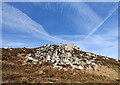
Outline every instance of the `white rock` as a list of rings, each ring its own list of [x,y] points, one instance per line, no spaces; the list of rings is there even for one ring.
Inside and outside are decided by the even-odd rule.
[[[89,56],[91,56],[91,53],[85,53]]]
[[[96,58],[93,58],[94,61]]]
[[[81,69],[85,69],[81,66],[78,66],[77,68],[83,70]]]
[[[89,64],[92,62],[88,60],[87,59],[86,63]]]
[[[67,71],[67,68],[63,68],[64,71]]]
[[[47,55],[47,60],[50,61],[51,59],[50,60],[51,56]]]
[[[95,71],[98,65],[95,63],[91,63],[92,66],[91,67],[95,69]]]

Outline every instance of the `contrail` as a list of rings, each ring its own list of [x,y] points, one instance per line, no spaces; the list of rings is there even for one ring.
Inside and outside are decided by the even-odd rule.
[[[113,45],[114,46],[110,46],[106,48],[100,49],[93,52],[96,52],[103,50],[106,50],[114,48],[119,48],[117,46]]]
[[[1,4],[3,5],[2,11],[3,13],[3,18],[2,16],[3,20],[2,24],[4,24],[2,25],[9,27],[5,29],[9,29],[10,28],[15,31],[16,29],[19,33],[20,32],[28,33],[37,38],[45,40],[50,41],[57,43],[62,42],[67,42],[66,40],[55,37],[52,36],[48,34],[42,26],[42,25],[36,22],[29,17],[29,16],[18,9],[6,3]]]
[[[109,15],[108,13],[108,16],[96,27],[84,38],[83,42],[87,39],[99,29],[99,26],[100,28],[102,24],[104,24],[107,19],[118,9],[118,5]]]
[[[99,16],[96,12],[95,13],[93,9],[91,9],[91,7],[85,3],[78,3],[72,4],[73,3],[70,4],[73,10],[76,10],[74,11],[78,13],[79,17],[78,18],[75,14],[75,19],[72,20],[74,20],[73,23],[74,24],[75,24],[77,29],[81,34],[81,30],[82,28],[82,32],[85,33],[87,32],[85,31],[89,32],[91,29],[96,27],[96,26],[104,19],[100,17],[102,16]]]

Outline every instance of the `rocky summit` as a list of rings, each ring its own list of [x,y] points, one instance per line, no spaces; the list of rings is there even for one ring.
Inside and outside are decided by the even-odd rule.
[[[2,49],[2,58],[0,62],[2,63],[2,72],[3,81],[4,83],[9,82],[7,83],[17,82],[22,83],[20,82],[37,83],[48,83],[55,82],[60,83],[60,82],[64,83],[69,82],[80,82],[84,83],[93,82],[95,83],[100,82],[102,83],[118,82],[120,81],[119,77],[120,67],[119,69],[120,64],[119,60],[115,59],[105,56],[99,55],[89,52],[84,51],[78,47],[74,44],[64,43],[66,44],[62,44],[54,45],[56,44],[51,45],[47,44],[43,46],[35,48],[4,48],[0,49],[1,51]]]
[[[73,44],[63,44],[59,45],[46,45],[36,49],[36,53],[32,54],[33,53],[29,53],[26,57],[26,62],[32,63],[35,64],[39,63],[40,65],[43,62],[49,62],[53,64],[53,68],[57,68],[62,69],[62,68],[66,69],[66,67],[71,67],[73,69],[77,69],[81,70],[88,69],[94,69],[94,71],[97,67],[97,63],[101,62],[94,59],[98,58],[96,57],[98,56],[92,53],[86,52],[85,52],[81,50],[76,46]]]

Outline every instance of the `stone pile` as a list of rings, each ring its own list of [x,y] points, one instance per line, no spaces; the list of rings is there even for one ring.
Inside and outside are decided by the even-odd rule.
[[[87,69],[94,69],[94,71],[97,67],[97,63],[94,62],[96,58],[96,55],[88,52],[85,52],[81,50],[76,46],[73,44],[68,44],[52,45],[47,45],[49,44],[45,45],[36,49],[36,53],[32,54],[33,53],[29,53],[26,57],[26,62],[29,63],[38,64],[42,64],[44,62],[51,62],[53,64],[53,68],[57,68],[61,69],[63,68],[66,69],[64,68],[68,66],[71,67],[73,69],[78,69],[82,70]]]

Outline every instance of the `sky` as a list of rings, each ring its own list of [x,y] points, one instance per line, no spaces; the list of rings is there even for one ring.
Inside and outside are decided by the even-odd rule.
[[[69,43],[73,43],[77,45],[81,49],[89,52],[93,52],[97,54],[111,57],[116,58],[118,58],[118,3],[116,2],[11,2],[7,3],[2,3],[2,47],[39,47],[46,44],[50,44]]]

